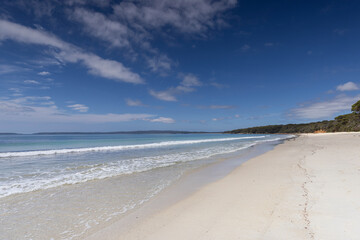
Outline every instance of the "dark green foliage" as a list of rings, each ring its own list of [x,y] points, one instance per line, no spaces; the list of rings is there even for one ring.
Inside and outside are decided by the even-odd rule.
[[[280,133],[312,133],[319,130],[323,130],[327,132],[339,132],[360,131],[360,113],[353,110],[354,112],[349,114],[341,115],[330,121],[313,122],[311,123],[298,124],[276,125],[272,125],[256,127],[242,129],[238,129],[226,132],[224,133],[246,133],[257,134]],[[355,104],[359,104],[360,108],[360,101]]]
[[[360,99],[359,101],[352,105],[352,107],[351,111],[355,112],[356,113],[360,113]]]

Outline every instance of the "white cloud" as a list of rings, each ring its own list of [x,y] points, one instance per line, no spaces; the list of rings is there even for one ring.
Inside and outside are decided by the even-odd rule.
[[[124,1],[114,7],[115,15],[121,20],[125,20],[130,23],[141,26],[142,28],[155,29],[159,29],[165,27],[170,26],[182,33],[202,34],[209,29],[224,26],[224,22],[222,13],[227,10],[236,6],[237,2],[236,0],[221,0],[217,1],[201,0],[194,0],[190,1],[186,0],[169,1],[157,0],[151,1],[142,1],[132,2]]]
[[[18,88],[9,88],[8,90],[12,92],[12,94],[11,95],[15,97],[18,97],[23,95],[22,92],[22,90]]]
[[[126,99],[126,101],[125,99],[127,105],[130,106],[146,106],[139,100]]]
[[[38,81],[34,80],[25,80],[24,83],[26,84],[39,85],[40,83]]]
[[[332,100],[320,102],[313,103],[309,105],[300,107],[298,108],[292,109],[289,115],[291,118],[310,119],[316,119],[327,118],[331,117],[335,114],[344,111],[350,111],[352,104],[353,104],[360,99],[360,95],[354,97],[344,96],[338,96]]]
[[[351,82],[348,82],[342,85],[338,85],[336,89],[339,91],[348,91],[359,90],[359,88],[355,83]]]
[[[66,111],[58,108],[49,96],[30,96],[26,97],[9,99],[0,99],[0,123],[5,123],[7,122],[28,124],[49,123],[101,123],[122,122],[139,120],[151,122],[156,122],[171,123],[175,122],[174,119],[162,117],[152,114],[141,113],[137,114],[115,114],[111,113],[105,114],[89,114],[85,113],[81,114],[70,114]],[[79,111],[84,110],[86,106],[79,104],[72,105],[72,107]],[[4,124],[0,125],[1,126],[5,126]]]
[[[17,88],[9,88],[8,90],[19,93],[20,91],[21,93],[21,89]]]
[[[40,72],[39,71],[38,75],[45,76],[50,75],[50,72],[44,71]]]
[[[177,100],[176,96],[185,93],[187,93],[195,91],[195,87],[201,86],[202,84],[198,79],[197,77],[192,74],[187,74],[182,76],[183,79],[178,86],[174,87],[171,87],[166,90],[162,91],[158,91],[150,90],[149,93],[154,97],[160,100],[167,101],[177,101]]]
[[[11,65],[1,64],[0,67],[0,75],[5,74],[21,71],[25,71],[23,70],[25,69],[17,66]],[[0,32],[0,37],[1,35],[1,31]],[[0,29],[1,30],[1,27]]]
[[[210,105],[208,106],[199,106],[199,108],[208,109],[232,109],[236,107],[232,105]]]
[[[156,98],[160,100],[167,101],[177,101],[176,97],[174,96],[176,92],[171,89],[169,89],[165,91],[159,91],[149,90],[150,95],[151,95]]]
[[[71,63],[80,63],[87,67],[91,74],[114,80],[132,83],[136,84],[143,83],[143,81],[140,76],[124,66],[122,63],[112,60],[104,59],[91,53],[86,53],[81,49],[71,44],[65,42],[53,35],[44,31],[30,28],[4,20],[0,20],[0,40],[13,40],[21,43],[42,45],[54,48],[61,51],[58,52],[54,51],[54,56],[56,56],[59,61]]]
[[[15,23],[10,22],[6,20],[0,20],[0,40],[12,40],[23,43],[32,44],[36,44],[50,46],[55,47],[59,49],[66,49],[70,47],[68,44],[57,38],[53,35],[41,30],[29,28]]]
[[[274,43],[270,42],[268,42],[264,44],[264,46],[269,47],[275,46],[274,45]]]
[[[84,30],[91,35],[109,43],[115,47],[125,47],[129,46],[129,35],[132,35],[132,31],[124,24],[120,23],[121,22],[111,20],[102,14],[97,12],[93,12],[82,8],[76,8],[71,16],[71,18],[81,23],[85,26]]]
[[[165,55],[164,54],[160,54],[162,55],[151,57],[153,58],[147,58],[147,61],[148,65],[153,72],[165,72],[170,70],[173,64],[172,60]]]
[[[149,120],[150,122],[154,122],[169,123],[167,124],[171,123],[175,123],[175,120],[171,118],[159,117],[160,118],[150,119]]]
[[[198,79],[197,77],[192,74],[189,74],[185,75],[181,83],[182,86],[188,87],[201,86],[202,84]]]
[[[141,0],[139,1],[124,1],[111,7],[115,10],[111,14],[107,15],[101,13],[78,7],[73,11],[69,11],[70,15],[70,19],[77,21],[84,25],[87,33],[116,47],[129,47],[130,42],[142,45],[145,41],[148,46],[147,40],[153,38],[152,33],[155,29],[163,33],[173,31],[204,36],[207,30],[225,26],[223,12],[236,6],[237,0],[221,0],[217,1],[201,0],[179,0],[175,1],[169,0],[157,0],[149,1]],[[67,0],[67,4],[76,6],[83,5],[87,1],[81,0]],[[161,30],[166,27],[166,31]],[[105,5],[109,4],[108,0]]]
[[[212,121],[220,121],[225,119],[225,117],[220,117],[222,118],[212,118]]]
[[[73,110],[80,112],[87,112],[89,109],[90,108],[82,104],[74,104],[72,105],[68,105],[67,107],[71,108]]]
[[[142,0],[138,1],[122,1],[121,3],[112,5],[113,12],[106,14],[92,10],[77,7],[72,11],[68,11],[69,15],[69,19],[74,20],[80,23],[84,26],[84,31],[90,35],[107,43],[112,47],[117,47],[126,49],[133,60],[138,56],[137,49],[147,50],[141,52],[151,70],[162,74],[171,69],[173,62],[166,55],[159,53],[157,49],[151,46],[151,41],[156,38],[156,33],[160,33],[163,37],[169,35],[168,39],[173,38],[170,36],[173,32],[200,37],[206,37],[208,30],[222,27],[226,25],[224,18],[224,12],[236,6],[238,0],[221,0],[217,1],[203,0],[178,0],[174,1],[170,0],[153,0],[151,1]],[[73,5],[83,5],[85,0],[68,0]]]

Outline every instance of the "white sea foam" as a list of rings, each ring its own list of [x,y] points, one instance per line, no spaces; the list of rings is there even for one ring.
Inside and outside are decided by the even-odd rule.
[[[285,136],[277,138],[259,140],[255,140],[248,142],[240,143],[236,142],[216,147],[211,147],[187,151],[182,151],[175,153],[156,156],[152,156],[129,159],[124,159],[112,162],[92,164],[88,164],[65,168],[59,171],[53,171],[36,173],[24,175],[19,178],[12,178],[4,181],[0,181],[0,198],[15,194],[28,192],[67,185],[82,183],[93,180],[98,180],[121,175],[147,171],[153,169],[163,167],[168,167],[180,163],[208,158],[220,154],[225,154],[245,149],[260,143],[283,140],[294,136]],[[211,142],[228,140],[229,138],[225,139],[211,139],[203,140],[181,141],[183,144],[191,144],[188,142]],[[245,138],[230,138],[232,140],[243,139]],[[172,141],[172,143],[178,143],[179,141]],[[262,136],[250,138],[262,138]]]
[[[52,172],[43,172],[29,178],[18,178],[0,182],[0,198],[19,193],[29,192],[43,189],[47,189],[60,186],[81,183],[93,180],[98,180],[121,175],[146,171],[157,168],[171,166],[183,162],[198,160],[214,156],[215,155],[228,153],[251,147],[257,143],[248,143],[240,147],[230,146],[209,148],[188,152],[180,152],[172,154],[123,160],[102,164],[84,165],[79,168],[68,168],[55,174]]]
[[[194,140],[172,141],[144,144],[129,145],[109,146],[95,147],[85,148],[63,149],[42,150],[36,151],[7,152],[0,153],[0,158],[13,157],[26,157],[30,156],[51,155],[58,154],[81,153],[91,152],[110,151],[117,151],[135,149],[139,149],[154,148],[170,146],[179,145],[184,145],[201,143],[218,142],[230,141],[248,139],[265,138],[265,136],[253,136],[249,137],[227,138],[218,138],[210,139]]]

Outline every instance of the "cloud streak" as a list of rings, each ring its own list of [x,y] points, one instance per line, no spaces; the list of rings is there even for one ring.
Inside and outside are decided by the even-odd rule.
[[[51,75],[50,74],[50,72],[44,71],[40,72],[39,71],[38,75],[45,76]]]
[[[202,84],[195,75],[191,74],[188,74],[183,76],[182,75],[183,79],[178,86],[169,88],[168,89],[163,91],[159,91],[149,90],[149,94],[156,98],[160,100],[167,101],[177,101],[177,96],[181,94],[186,93],[192,92],[196,90],[195,87],[203,86],[202,85]]]
[[[360,99],[360,95],[354,97],[344,96],[338,96],[335,98],[328,101],[319,102],[313,103],[309,105],[293,109],[289,112],[289,117],[293,118],[304,119],[316,119],[327,118],[331,117],[335,114],[346,110],[350,111],[352,104],[353,104]]]
[[[129,40],[130,36],[133,35],[132,31],[124,24],[117,21],[110,20],[106,16],[102,14],[97,12],[93,12],[82,8],[76,8],[72,13],[71,18],[83,24],[84,28],[84,31],[93,36],[104,41],[110,43],[114,47],[127,47],[130,45]]]
[[[166,123],[168,124],[175,123],[175,120],[171,118],[159,117],[160,118],[150,119],[147,121],[154,122]]]
[[[89,108],[82,104],[77,104],[69,105],[68,107],[76,111],[83,112],[80,114],[71,114],[64,110],[58,108],[49,96],[28,96],[26,97],[22,97],[10,99],[4,99],[0,100],[0,122],[15,122],[27,124],[40,123],[109,123],[133,121],[138,120],[152,122],[172,123],[176,121],[170,118],[160,117],[154,114],[141,113],[135,114],[123,113],[125,114],[116,114],[112,113],[104,114],[94,114],[86,113]]]
[[[74,2],[75,9],[67,11],[68,17],[70,20],[78,22],[84,26],[84,32],[108,44],[112,47],[122,48],[130,53],[132,59],[137,59],[138,53],[136,49],[146,50],[139,53],[144,58],[152,72],[158,72],[163,75],[172,68],[173,61],[164,54],[159,53],[158,49],[152,46],[151,42],[160,34],[171,40],[173,34],[180,34],[188,36],[193,36],[205,38],[209,30],[219,28],[227,25],[225,20],[224,13],[228,10],[236,6],[238,0],[221,0],[217,1],[207,0],[179,0],[175,1],[169,0],[153,0],[151,1],[142,0],[138,1],[124,1],[117,3],[111,5],[113,12],[106,14],[103,12],[97,12],[86,7],[78,1]]]
[[[125,100],[127,105],[130,106],[136,107],[143,106],[147,106],[140,101],[140,100],[127,99]]]
[[[143,1],[131,2],[125,1],[113,7],[114,9],[115,15],[118,19],[149,29],[159,29],[170,26],[177,31],[190,34],[203,34],[209,29],[223,26],[225,23],[223,19],[223,12],[236,6],[237,2],[236,0],[221,0],[217,1],[203,0],[195,0],[191,1],[185,0],[170,1],[156,0],[151,1]]]
[[[117,81],[132,83],[137,84],[145,82],[139,75],[133,72],[118,61],[104,59],[94,54],[86,52],[80,48],[66,42],[47,32],[41,30],[29,28],[15,23],[4,20],[0,20],[0,41],[8,40],[12,40],[20,43],[41,45],[53,48],[59,51],[53,51],[54,56],[60,61],[66,63],[79,63],[85,66],[91,74]]]
[[[72,105],[68,105],[67,107],[72,109],[73,110],[80,112],[87,112],[89,109],[90,108],[82,104],[74,104]]]

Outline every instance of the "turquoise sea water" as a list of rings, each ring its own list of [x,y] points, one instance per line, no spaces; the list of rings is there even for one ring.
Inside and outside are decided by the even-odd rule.
[[[0,135],[0,224],[4,229],[0,234],[0,239],[81,239],[97,227],[110,223],[130,210],[140,206],[170,185],[188,171],[216,161],[217,156],[245,150],[255,145],[275,142],[290,137],[286,135],[239,135],[217,134],[79,134],[67,135]],[[58,224],[59,218],[64,224]]]

